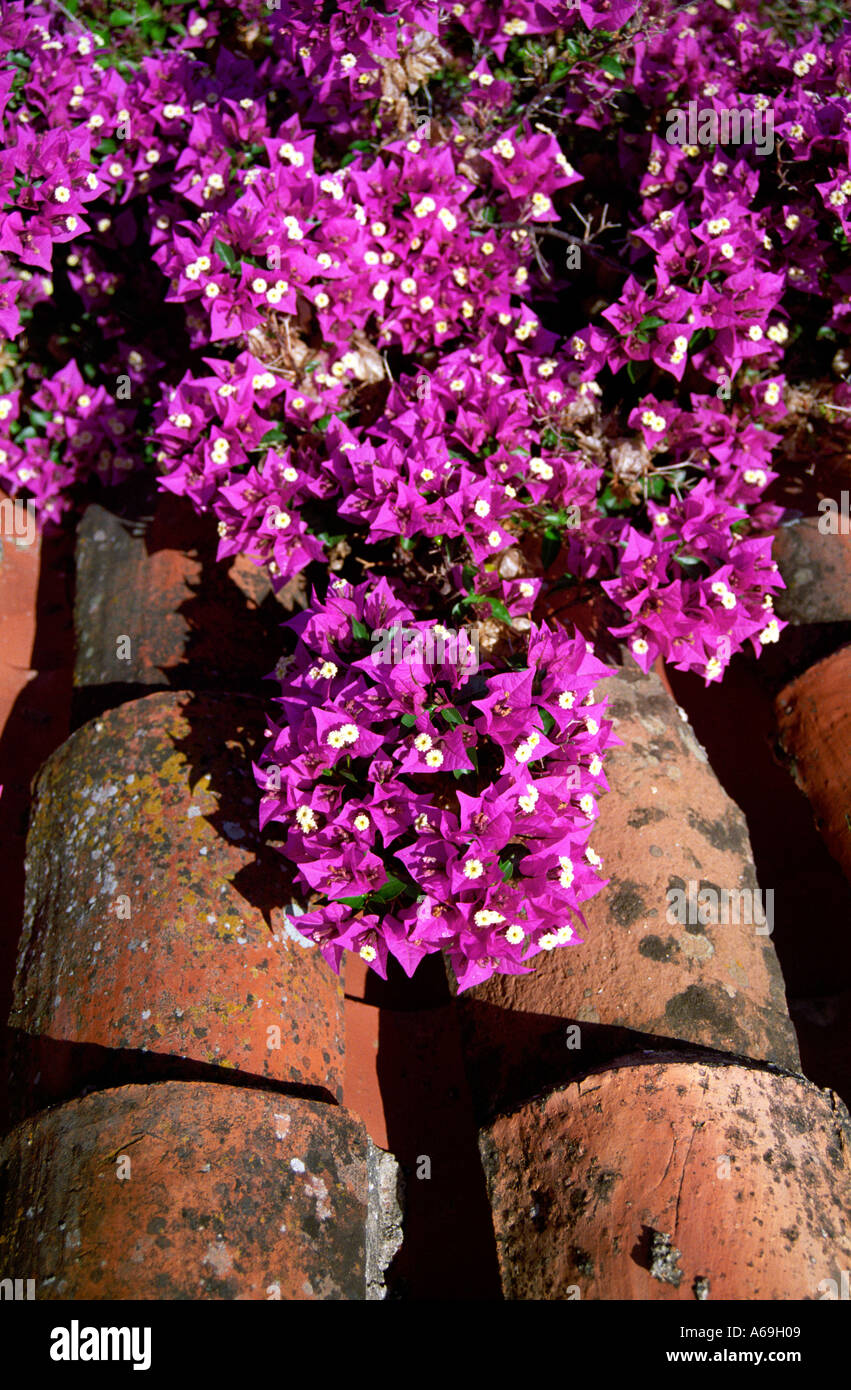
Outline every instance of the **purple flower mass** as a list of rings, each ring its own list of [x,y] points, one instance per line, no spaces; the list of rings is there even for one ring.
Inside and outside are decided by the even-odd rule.
[[[42,524],[53,525],[93,489],[150,474],[218,523],[220,558],[244,554],[265,570],[277,591],[298,581],[311,599],[291,627],[272,739],[257,765],[262,819],[286,827],[284,852],[311,900],[299,922],[335,967],[349,948],[383,972],[389,952],[410,972],[425,954],[446,949],[463,988],[497,971],[520,973],[538,952],[578,940],[579,904],[601,886],[588,846],[611,728],[588,695],[606,671],[580,637],[542,625],[542,606],[555,585],[595,589],[621,613],[610,630],[644,671],[659,659],[716,683],[736,653],[778,640],[772,534],[785,515],[777,488],[813,413],[833,426],[851,406],[847,382],[814,397],[806,376],[842,361],[851,321],[851,23],[836,18],[796,31],[785,8],[748,0],[537,0],[313,4],[141,4],[131,25],[99,0],[25,2],[0,14],[0,185],[0,482],[33,501]],[[459,628],[467,622],[490,638],[476,673],[419,659],[376,664],[369,644],[377,628]]]
[[[287,831],[285,856],[298,867],[298,878],[325,901],[298,921],[336,967],[344,948],[353,949],[384,975],[389,952],[410,975],[426,953],[447,950],[461,989],[494,973],[525,973],[534,955],[577,940],[578,905],[603,886],[595,871],[602,862],[588,843],[597,811],[596,795],[607,789],[602,755],[616,740],[592,686],[611,671],[591,654],[583,637],[530,626],[527,641],[504,664],[486,663],[473,674],[461,662],[385,661],[366,635],[399,626],[427,637],[436,624],[417,620],[384,579],[355,586],[337,578],[323,603],[315,601],[289,625],[299,634],[294,654],[282,662],[279,712],[256,780],[264,790],[260,822],[280,821]]]

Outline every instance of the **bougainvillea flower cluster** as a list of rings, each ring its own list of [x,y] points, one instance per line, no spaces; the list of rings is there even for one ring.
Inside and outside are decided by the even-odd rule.
[[[343,597],[327,587],[336,575],[358,596],[365,571],[419,622],[489,624],[493,681],[513,678],[507,655],[527,643],[529,670],[561,661],[540,625],[553,584],[595,588],[620,610],[610,630],[645,671],[659,658],[714,683],[743,648],[757,653],[780,636],[771,534],[784,518],[776,487],[816,427],[841,425],[851,407],[847,345],[851,321],[851,24],[826,0],[807,24],[780,0],[537,0],[315,4],[310,0],[137,4],[136,17],[95,0],[27,0],[0,15],[0,190],[0,482],[54,525],[88,489],[151,474],[218,524],[220,558],[243,554],[262,567],[275,588],[314,593],[304,645]],[[376,908],[374,884],[342,903],[335,886],[346,796],[339,769],[315,796],[301,772],[282,789],[282,818],[307,805],[320,829],[290,834],[286,852],[324,903],[313,926],[334,961],[347,944],[411,960],[446,940],[466,980],[474,959],[517,964],[569,923],[526,916],[523,943],[464,936],[474,892],[443,862],[452,926],[409,929],[424,884],[410,824],[370,853],[407,889]],[[413,778],[400,744],[387,744],[376,701],[397,712],[403,673],[360,668],[371,724],[396,777]],[[734,129],[729,113],[757,118],[772,141],[687,144],[671,138],[673,111],[700,114],[699,129]],[[451,779],[457,800],[435,800],[445,842],[459,848],[472,822],[461,764],[422,776]],[[284,698],[287,718],[321,736],[303,674]],[[463,719],[475,738],[494,739],[481,714]],[[356,923],[375,918],[375,940],[358,943]],[[350,654],[311,651],[348,672]],[[464,739],[455,727],[444,757],[460,757]],[[404,802],[427,791],[405,781]]]
[[[255,776],[263,791],[261,822],[279,821],[287,830],[285,852],[304,887],[322,903],[298,919],[298,929],[318,942],[325,957],[338,967],[344,948],[355,950],[383,976],[390,953],[410,975],[425,954],[447,951],[461,989],[481,981],[495,972],[523,974],[538,953],[579,941],[580,904],[599,889],[601,860],[589,842],[597,814],[597,796],[607,788],[602,755],[617,740],[593,685],[612,671],[594,656],[581,636],[531,626],[523,649],[497,664],[432,659],[441,649],[409,634],[450,636],[444,626],[417,619],[384,579],[355,586],[336,578],[324,603],[317,600],[289,624],[299,636],[294,653],[281,663],[279,713]],[[404,629],[409,660],[384,660],[373,634]]]

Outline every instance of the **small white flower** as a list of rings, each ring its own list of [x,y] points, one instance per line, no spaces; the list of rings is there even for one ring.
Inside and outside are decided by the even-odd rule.
[[[554,475],[554,471],[551,465],[539,457],[530,458],[529,465],[529,471],[536,476],[546,481],[551,480]]]
[[[480,877],[484,872],[484,864],[477,858],[473,858],[466,861],[463,866],[463,873],[465,877],[472,880]]]
[[[505,920],[503,915],[497,911],[488,909],[481,909],[474,914],[474,921],[477,926],[481,927],[485,927],[498,924]]]

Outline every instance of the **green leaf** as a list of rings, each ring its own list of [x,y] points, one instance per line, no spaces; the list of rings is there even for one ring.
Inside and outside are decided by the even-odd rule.
[[[666,320],[656,315],[647,315],[642,318],[637,328],[641,331],[647,329],[656,328],[664,325]]]
[[[614,55],[608,54],[602,57],[599,64],[600,68],[614,77],[619,79],[623,79],[625,75],[624,69],[618,59]]]
[[[410,713],[405,713],[401,718],[400,722],[404,727],[409,728],[414,727],[416,723],[416,717]]]
[[[356,897],[335,899],[330,901],[337,902],[351,907],[356,910],[362,909],[366,904],[366,895],[361,895]]]
[[[557,62],[550,74],[550,82],[556,82],[567,76],[571,69],[569,64],[562,62]]]
[[[364,641],[370,641],[370,629],[361,621],[352,616],[350,618],[352,634],[355,640]]]
[[[239,263],[239,259],[233,248],[216,238],[213,244],[213,248],[215,252],[223,262],[227,270],[232,271]]]
[[[447,706],[442,708],[437,712],[444,717],[444,718],[451,727],[462,725],[466,722],[454,707]]]
[[[627,373],[630,381],[634,383],[641,379],[650,369],[650,362],[646,360],[644,361],[631,361],[627,362]]]
[[[598,500],[606,512],[621,512],[629,510],[632,504],[625,498],[617,498],[611,487],[608,485]]]
[[[512,621],[511,616],[504,602],[494,597],[487,595],[478,595],[474,594],[469,596],[461,601],[463,605],[475,603],[489,603],[493,617],[500,621],[510,625]]]
[[[381,902],[386,902],[391,900],[407,890],[408,886],[404,881],[389,873],[387,879],[383,885],[371,895],[374,901]]]
[[[271,446],[280,443],[286,442],[286,433],[279,427],[275,427],[265,433],[259,442],[261,446]]]
[[[561,539],[558,531],[552,528],[548,528],[545,532],[543,537],[541,558],[543,567],[547,569],[554,563],[561,549]]]

